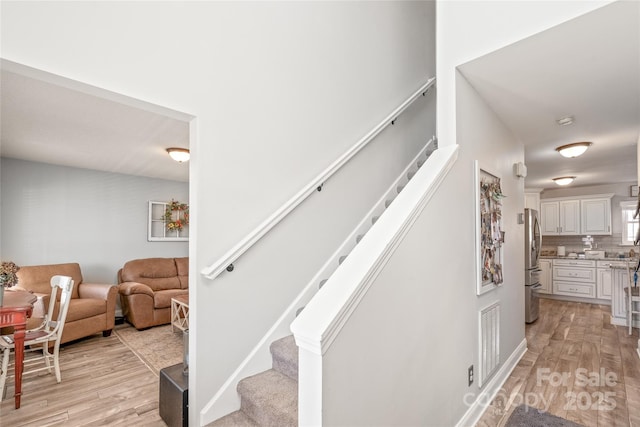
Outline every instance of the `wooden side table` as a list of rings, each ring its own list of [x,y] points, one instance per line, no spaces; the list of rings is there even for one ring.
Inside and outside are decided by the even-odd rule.
[[[26,291],[5,291],[4,298],[4,304],[0,309],[0,327],[14,327],[14,332],[13,336],[15,351],[15,408],[20,409],[22,375],[24,364],[24,342],[27,318],[31,315],[33,303],[37,300],[36,296]]]

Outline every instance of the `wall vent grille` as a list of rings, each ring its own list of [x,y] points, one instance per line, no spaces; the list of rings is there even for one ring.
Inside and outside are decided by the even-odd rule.
[[[479,386],[481,387],[489,380],[499,367],[500,363],[500,302],[498,301],[485,308],[480,311],[480,340]]]

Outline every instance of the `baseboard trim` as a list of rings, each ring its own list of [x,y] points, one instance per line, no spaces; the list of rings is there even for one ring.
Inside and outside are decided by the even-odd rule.
[[[539,297],[549,299],[566,301],[584,303],[602,305],[611,305],[612,303],[610,299],[603,299],[588,297],[578,297],[566,295],[550,294],[539,294]]]
[[[480,390],[478,395],[467,411],[457,423],[455,427],[468,427],[475,426],[486,410],[490,402],[492,401],[508,378],[510,374],[527,351],[527,343],[525,338],[512,353],[509,357],[492,378],[492,379],[483,386],[483,390]]]
[[[610,320],[612,325],[627,327],[627,323],[626,318],[620,318],[612,316],[611,316]],[[640,328],[640,320],[634,320],[632,324],[633,326],[631,327],[636,328]]]

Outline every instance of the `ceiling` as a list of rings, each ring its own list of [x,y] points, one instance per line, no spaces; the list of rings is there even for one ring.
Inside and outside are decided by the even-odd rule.
[[[637,143],[640,131],[640,2],[621,1],[609,5],[460,66],[461,72],[525,146],[525,162],[529,170],[524,184],[528,188],[557,188],[550,178],[566,175],[578,176],[571,186],[580,186],[637,181]],[[0,156],[61,165],[180,181],[188,181],[188,163],[180,164],[170,159],[165,150],[171,146],[188,148],[190,116],[3,60],[1,60],[1,113]],[[555,147],[575,141],[593,141],[593,146],[581,157],[567,160],[555,152]],[[560,128],[555,120],[566,115],[574,116],[575,124]]]
[[[459,70],[525,146],[525,163],[529,171],[524,183],[526,188],[559,188],[551,179],[560,176],[573,175],[577,177],[571,186],[583,186],[637,181],[637,146],[640,133],[640,1],[619,1],[460,66]],[[555,150],[557,146],[579,141],[591,141],[594,145],[582,156],[570,159],[560,156]],[[574,125],[559,126],[555,120],[569,115],[574,117]]]
[[[2,61],[0,107],[2,123],[0,135],[0,156],[59,165],[186,182],[189,177],[189,163],[176,163],[167,155],[166,148],[173,147],[189,148],[189,116],[156,106],[6,61]]]

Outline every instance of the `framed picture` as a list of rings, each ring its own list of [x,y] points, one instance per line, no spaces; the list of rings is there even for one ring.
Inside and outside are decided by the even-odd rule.
[[[475,173],[476,228],[476,247],[477,295],[481,295],[495,288],[503,283],[503,246],[505,239],[505,233],[502,227],[502,200],[504,196],[501,187],[501,177],[479,166],[479,161],[474,161]]]
[[[148,228],[148,234],[147,241],[152,242],[189,241],[189,205],[172,200],[171,202],[157,201],[149,201]]]

